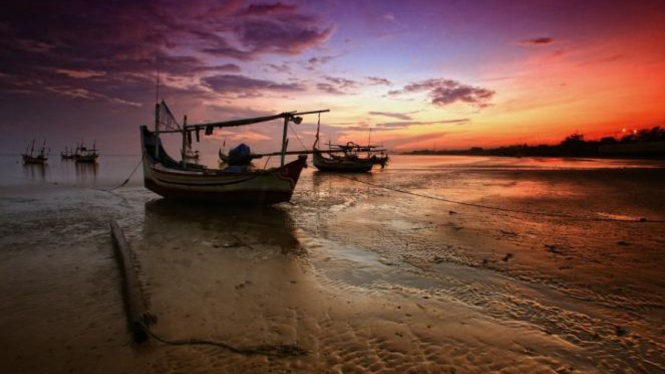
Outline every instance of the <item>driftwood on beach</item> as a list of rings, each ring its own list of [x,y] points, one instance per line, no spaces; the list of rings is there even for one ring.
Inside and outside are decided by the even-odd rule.
[[[122,287],[124,303],[128,321],[135,343],[145,342],[149,336],[149,325],[154,322],[154,318],[147,309],[138,278],[136,273],[133,259],[123,232],[115,221],[111,221],[110,227],[114,243],[114,249],[119,268],[122,276]]]

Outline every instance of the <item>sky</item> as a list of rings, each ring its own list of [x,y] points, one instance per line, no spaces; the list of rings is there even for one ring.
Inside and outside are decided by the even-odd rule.
[[[43,140],[56,152],[81,141],[96,142],[102,153],[139,154],[139,125],[152,125],[155,101],[163,98],[179,121],[187,114],[188,124],[235,119],[298,110],[331,109],[320,118],[322,142],[371,141],[397,152],[418,149],[457,149],[518,144],[552,144],[577,131],[591,138],[619,135],[622,130],[665,126],[665,0],[544,0],[522,1],[493,0],[311,1],[165,0],[64,1],[14,2],[3,5],[0,22],[0,153],[20,153],[32,139]],[[282,125],[276,122],[215,132],[193,148],[215,153],[225,139],[229,146],[245,141],[256,151],[278,150]],[[310,115],[290,132],[290,151],[312,146],[318,117]]]

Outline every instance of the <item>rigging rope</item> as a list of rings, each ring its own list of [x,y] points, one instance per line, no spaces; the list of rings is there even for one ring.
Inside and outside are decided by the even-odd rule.
[[[579,221],[594,221],[617,222],[645,223],[665,223],[665,220],[647,220],[646,218],[632,219],[611,218],[589,217],[583,217],[570,215],[566,214],[556,213],[536,212],[485,205],[452,200],[440,197],[416,193],[400,189],[388,187],[350,177],[336,173],[336,175],[342,178],[379,188],[392,191],[434,200],[461,205],[491,210],[540,216],[563,218]]]
[[[307,148],[302,141],[295,130],[291,125],[289,122],[289,126],[293,132],[300,143],[304,150],[307,150]]]

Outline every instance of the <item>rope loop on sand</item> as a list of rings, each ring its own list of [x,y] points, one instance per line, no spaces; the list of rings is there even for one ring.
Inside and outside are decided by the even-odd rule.
[[[636,223],[665,223],[665,220],[649,220],[643,217],[638,219],[604,218],[598,217],[583,217],[565,214],[528,211],[472,203],[453,200],[440,197],[416,193],[396,188],[389,187],[366,181],[361,180],[343,175],[339,173],[334,173],[339,177],[378,188],[428,199],[483,209],[530,215],[558,218],[565,218],[570,220],[581,221],[617,222]]]
[[[168,345],[180,346],[187,345],[206,345],[221,348],[237,354],[246,355],[260,355],[283,358],[286,357],[292,357],[305,355],[310,352],[295,345],[286,345],[282,344],[270,345],[269,344],[243,348],[236,347],[223,342],[201,339],[169,340],[156,334],[146,327],[146,331],[149,336],[162,343]]]

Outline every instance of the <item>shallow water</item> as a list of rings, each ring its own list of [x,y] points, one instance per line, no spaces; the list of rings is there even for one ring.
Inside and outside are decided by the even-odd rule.
[[[75,163],[53,160],[46,168],[22,166],[15,157],[0,157],[0,308],[0,360],[13,372],[386,372],[625,373],[660,373],[665,367],[663,340],[665,283],[662,278],[665,226],[661,223],[597,222],[596,218],[665,220],[665,170],[663,161],[415,156],[393,156],[388,168],[367,174],[338,176],[305,169],[291,203],[260,209],[224,208],[168,202],[142,188],[140,168],[126,186],[111,193],[92,189],[113,187],[125,180],[138,161],[138,156],[102,157],[97,168],[79,168]],[[139,264],[139,275],[152,312],[159,317],[153,331],[170,338],[207,338],[242,346],[265,344],[296,344],[311,352],[304,357],[283,359],[236,355],[213,347],[164,345],[154,342],[145,347],[133,347],[126,330],[117,270],[113,259],[108,224],[114,218],[122,226]],[[568,215],[581,220],[491,210],[409,195],[353,181],[349,177],[381,186],[444,199],[522,211]]]

